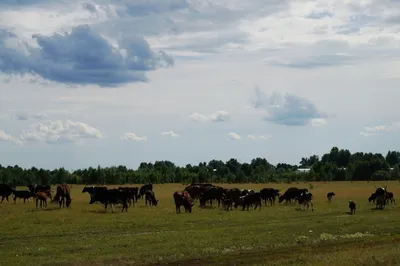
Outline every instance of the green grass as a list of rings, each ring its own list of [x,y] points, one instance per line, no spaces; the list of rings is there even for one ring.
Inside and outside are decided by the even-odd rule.
[[[21,202],[0,204],[0,251],[1,265],[89,265],[129,265],[160,265],[170,263],[185,265],[220,265],[248,264],[261,265],[370,265],[376,264],[399,265],[400,219],[400,208],[396,205],[390,205],[384,211],[371,210],[375,206],[367,202],[367,198],[377,186],[388,185],[388,189],[396,195],[400,195],[400,184],[396,182],[374,183],[360,182],[313,183],[314,187],[311,191],[314,195],[315,211],[296,211],[297,205],[278,204],[272,207],[263,205],[261,211],[257,210],[244,211],[238,210],[227,212],[221,208],[201,209],[196,204],[192,214],[183,213],[176,215],[171,193],[184,187],[178,184],[155,185],[154,189],[160,205],[151,208],[145,207],[144,200],[140,200],[135,207],[129,208],[128,212],[104,213],[104,206],[99,204],[88,205],[90,195],[81,193],[82,186],[72,186],[73,201],[70,209],[57,209],[57,205],[49,205],[47,210],[35,210],[35,204],[31,202],[25,204]],[[258,190],[264,187],[275,187],[283,189],[293,186],[309,188],[309,183],[298,184],[267,184],[221,185],[225,187],[251,188]],[[357,214],[352,216],[347,213],[349,198],[357,203]],[[327,203],[326,194],[333,190],[336,194],[331,204]]]

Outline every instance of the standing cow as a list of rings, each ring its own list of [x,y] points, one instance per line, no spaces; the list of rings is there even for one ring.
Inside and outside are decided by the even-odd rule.
[[[177,191],[173,193],[173,197],[176,208],[176,212],[177,214],[180,213],[180,207],[184,205],[185,211],[190,213],[192,212],[192,208],[194,204],[191,202],[190,195],[187,191]]]

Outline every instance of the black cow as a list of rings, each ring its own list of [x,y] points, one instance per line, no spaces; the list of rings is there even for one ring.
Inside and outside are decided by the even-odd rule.
[[[157,206],[158,200],[156,200],[154,192],[150,190],[149,190],[145,192],[145,199],[146,207],[148,202],[149,204],[150,208],[152,205]]]
[[[151,184],[146,184],[142,186],[141,185],[139,192],[139,198],[141,198],[141,200],[144,196],[146,191],[151,190],[152,192],[153,188],[153,185]]]
[[[13,186],[6,184],[0,184],[0,195],[2,198],[1,202],[0,202],[1,204],[4,200],[5,198],[9,203],[9,197],[13,192],[15,190],[15,186]]]
[[[374,193],[372,193],[368,199],[369,202],[371,202],[375,203],[376,198],[376,194]]]
[[[192,212],[192,208],[194,204],[191,202],[190,195],[187,191],[177,191],[173,193],[173,196],[176,208],[176,213],[180,213],[180,207],[184,205],[185,211],[191,213]]]
[[[331,203],[331,200],[334,195],[335,197],[335,193],[334,192],[331,192],[327,193],[327,198],[329,203]]]
[[[89,194],[91,198],[89,204],[92,204],[96,202],[100,202],[100,203],[104,204],[104,198],[102,195],[107,191],[107,187],[101,187],[89,186],[85,186],[82,191],[82,193],[86,193],[85,192],[89,193]]]
[[[109,189],[108,191],[107,189],[103,195],[104,199],[103,200],[105,207],[105,212],[107,212],[107,206],[111,204],[112,210],[113,213],[114,211],[114,204],[122,204],[122,208],[121,212],[126,211],[127,213],[128,205],[128,197],[129,197],[127,192],[116,189]]]
[[[137,202],[139,195],[139,188],[137,187],[120,187],[117,189],[123,191],[127,192],[128,197],[128,201],[130,207],[132,205],[130,204]]]
[[[312,211],[314,211],[313,206],[312,195],[313,197],[312,193],[307,192],[303,192],[297,199],[300,205],[300,210],[302,205],[303,206],[305,211],[305,207],[307,206],[307,209],[308,211],[310,204],[311,206]]]
[[[233,189],[228,189],[228,190],[224,192],[224,199],[232,199],[234,201],[240,197],[241,195],[241,191],[237,188],[231,188]]]
[[[246,196],[240,196],[240,197],[234,200],[234,208],[236,209],[240,206],[242,206],[244,209],[245,203],[245,201],[244,200]]]
[[[356,208],[356,203],[351,200],[350,199],[349,204],[350,214],[355,214]]]
[[[30,201],[30,198],[34,197],[35,195],[36,194],[28,190],[23,191],[13,190],[14,198],[14,202],[16,205],[16,199],[19,198],[24,200],[24,205],[26,201],[26,200]]]
[[[187,191],[193,200],[195,200],[200,199],[201,195],[207,188],[208,187],[196,185],[190,185],[185,188],[184,191]]]
[[[281,203],[284,199],[286,202],[286,204],[293,201],[298,201],[300,196],[304,193],[308,193],[308,189],[299,189],[295,187],[290,187],[292,188],[288,188],[284,194],[279,197],[279,203]]]
[[[380,187],[375,190],[376,199],[376,209],[384,209],[384,208],[386,204],[386,196],[387,192],[385,188],[381,187]]]
[[[253,192],[255,193],[251,193],[245,196],[244,195],[243,202],[243,206],[242,210],[245,210],[246,207],[248,211],[250,206],[251,205],[255,205],[254,210],[258,208],[256,207],[259,206],[259,210],[261,210],[261,197],[260,192]]]
[[[272,207],[273,203],[275,205],[276,196],[277,198],[279,195],[279,190],[271,188],[264,188],[260,190],[261,199],[264,200],[265,206],[267,203],[267,201],[269,201]]]
[[[212,202],[213,200],[217,200],[218,202],[218,207],[219,207],[224,196],[224,189],[221,187],[213,186],[215,187],[209,187],[201,194],[200,201],[200,205],[201,207],[205,207],[206,202],[209,201],[212,208]]]

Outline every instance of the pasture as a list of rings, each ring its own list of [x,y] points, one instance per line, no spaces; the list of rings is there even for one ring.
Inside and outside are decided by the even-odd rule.
[[[119,204],[115,213],[111,213],[111,208],[104,214],[104,205],[97,203],[89,205],[90,195],[82,192],[83,186],[72,185],[72,203],[70,209],[58,209],[57,204],[49,204],[47,210],[35,210],[35,203],[21,201],[0,204],[0,255],[2,265],[159,265],[167,264],[202,265],[266,264],[271,265],[370,265],[374,264],[397,265],[400,252],[400,182],[336,182],[326,183],[312,182],[314,188],[310,189],[310,183],[274,184],[215,184],[228,188],[245,188],[257,190],[267,187],[279,188],[283,191],[290,187],[308,188],[314,196],[314,212],[297,210],[298,204],[278,203],[274,206],[262,205],[261,210],[243,211],[239,209],[225,212],[221,207],[199,209],[197,201],[191,213],[176,214],[172,193],[184,189],[185,185],[175,184],[154,185],[154,191],[159,203],[156,207],[146,207],[144,199],[139,201],[126,212],[121,213]],[[377,186],[387,185],[387,189],[394,193],[395,200],[399,196],[399,205],[389,205],[383,210],[373,210],[375,205],[366,201]],[[349,215],[348,200],[357,202],[356,215]],[[336,192],[331,204],[327,202],[326,194],[331,191]]]

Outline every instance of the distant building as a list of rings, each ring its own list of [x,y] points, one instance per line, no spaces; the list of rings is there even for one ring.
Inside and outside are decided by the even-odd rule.
[[[296,171],[296,173],[307,173],[312,169],[310,168],[298,168]]]

